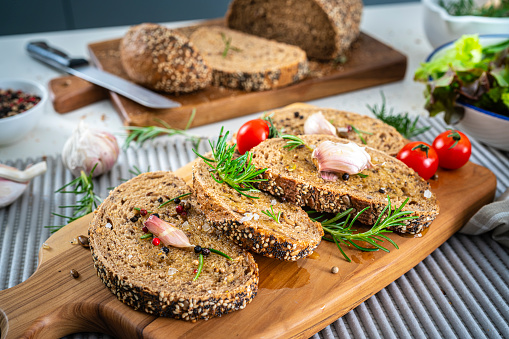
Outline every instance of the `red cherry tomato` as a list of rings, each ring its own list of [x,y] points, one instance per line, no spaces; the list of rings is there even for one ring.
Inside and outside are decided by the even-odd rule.
[[[437,152],[439,160],[439,166],[446,169],[458,169],[467,163],[471,155],[471,143],[467,136],[461,132],[456,130],[451,129],[438,135],[433,142],[432,146]]]
[[[237,134],[237,147],[240,154],[243,154],[260,143],[268,138],[270,130],[269,126],[265,120],[261,119],[255,119],[247,122],[241,126]]]
[[[436,152],[429,144],[419,141],[411,142],[404,146],[397,154],[397,158],[413,169],[425,180],[430,179],[435,173],[438,167],[438,157]]]

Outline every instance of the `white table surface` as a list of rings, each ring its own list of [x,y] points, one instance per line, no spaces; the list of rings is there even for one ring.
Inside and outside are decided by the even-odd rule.
[[[391,46],[408,57],[407,74],[402,81],[308,102],[318,106],[334,108],[370,115],[366,105],[381,104],[381,90],[385,94],[389,107],[393,107],[396,112],[407,112],[411,114],[428,115],[424,108],[423,85],[412,80],[413,72],[432,50],[425,36],[422,20],[422,6],[420,3],[369,6],[364,9],[361,31]],[[122,144],[124,132],[121,120],[108,99],[65,114],[56,113],[49,101],[39,125],[20,141],[14,144],[0,147],[0,162],[60,154],[65,142],[77,125],[79,121],[83,119],[92,126],[114,133]],[[75,56],[87,56],[87,44],[121,37],[129,27],[104,28],[6,36],[0,36],[0,78],[11,78],[32,79],[46,86],[50,80],[62,74],[32,59],[26,52],[25,47],[29,40],[43,39]],[[258,113],[209,125],[193,128],[189,132],[196,135],[211,137],[217,137],[221,125],[232,132],[237,130],[242,123],[258,116]],[[165,24],[171,27],[187,25],[191,22],[178,22]]]

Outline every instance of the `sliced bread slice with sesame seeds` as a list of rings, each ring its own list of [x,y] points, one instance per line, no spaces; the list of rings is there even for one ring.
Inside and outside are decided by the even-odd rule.
[[[251,254],[233,243],[210,226],[202,212],[198,209],[195,198],[191,195],[180,198],[181,213],[177,213],[177,201],[171,199],[193,191],[183,180],[170,173],[161,171],[142,174],[120,185],[114,189],[94,213],[89,229],[89,239],[94,265],[100,278],[117,298],[133,308],[155,315],[193,321],[223,315],[243,308],[256,296],[258,285],[258,268]],[[194,279],[199,267],[199,256],[192,250],[153,244],[151,237],[144,238],[144,221],[153,213],[157,213],[160,219],[170,223],[175,227],[185,232],[191,244],[199,245],[204,248],[213,248],[230,256],[232,260],[213,253],[205,257],[203,269],[197,279]]]
[[[439,213],[439,205],[435,194],[431,192],[429,183],[421,178],[416,172],[397,159],[382,152],[369,147],[364,148],[370,156],[374,167],[362,171],[362,175],[350,175],[344,179],[340,177],[335,181],[329,181],[322,178],[311,158],[312,151],[306,147],[299,147],[293,150],[286,148],[287,142],[280,138],[266,140],[252,149],[253,157],[253,165],[257,168],[269,168],[262,175],[267,181],[258,182],[256,187],[300,206],[307,206],[317,211],[335,213],[341,212],[351,208],[358,212],[365,208],[370,207],[357,219],[362,223],[373,225],[388,203],[389,196],[392,208],[401,206],[408,197],[409,200],[402,210],[414,212],[410,215],[417,216],[417,219],[407,220],[404,224],[391,229],[397,232],[415,234],[428,227]],[[322,142],[328,140],[339,143],[348,143],[348,140],[331,136],[319,135],[301,135],[300,138],[312,149]]]
[[[130,28],[121,40],[120,45],[120,59],[124,69],[131,80],[146,87],[162,92],[173,93],[185,93],[202,89],[210,85],[212,78],[212,72],[199,53],[187,37],[176,31],[160,25],[148,23],[144,23]]]
[[[380,150],[389,154],[395,156],[406,143],[402,135],[393,127],[385,123],[378,119],[356,113],[332,109],[313,107],[296,107],[292,108],[286,108],[265,112],[262,117],[272,117],[274,126],[279,130],[283,129],[285,134],[300,135],[304,134],[304,125],[309,117],[313,115],[321,112],[324,118],[332,124],[336,129],[338,136]],[[354,128],[358,131],[357,133]]]
[[[296,260],[310,255],[320,242],[323,232],[321,225],[310,220],[306,212],[296,205],[281,201],[270,195],[262,192],[250,192],[248,194],[257,198],[249,198],[242,195],[224,183],[218,183],[211,175],[210,168],[201,158],[193,165],[193,186],[196,191],[197,199],[202,209],[213,226],[220,230],[229,238],[241,246],[254,252],[269,257],[284,260]],[[265,214],[269,212],[275,217],[273,218]]]
[[[213,26],[199,28],[191,34],[190,40],[212,69],[212,85],[220,86],[248,91],[260,91],[287,86],[304,78],[308,71],[308,64],[306,53],[298,47],[258,37],[219,26]]]

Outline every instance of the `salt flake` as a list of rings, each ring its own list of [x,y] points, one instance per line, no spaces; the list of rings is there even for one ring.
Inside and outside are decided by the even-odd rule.
[[[430,190],[426,190],[424,193],[424,197],[427,198],[431,198],[432,196],[432,194]]]
[[[112,227],[113,227],[111,223],[108,223],[104,226],[107,227],[105,228],[112,229]]]

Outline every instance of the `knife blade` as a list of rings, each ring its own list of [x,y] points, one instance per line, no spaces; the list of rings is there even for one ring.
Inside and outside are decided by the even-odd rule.
[[[110,73],[100,70],[90,65],[86,59],[80,58],[71,58],[64,52],[49,45],[44,41],[32,41],[28,43],[26,48],[29,55],[37,60],[61,71],[63,71],[110,90],[128,98],[144,106],[158,109],[180,107],[180,103],[172,100],[165,97]]]

